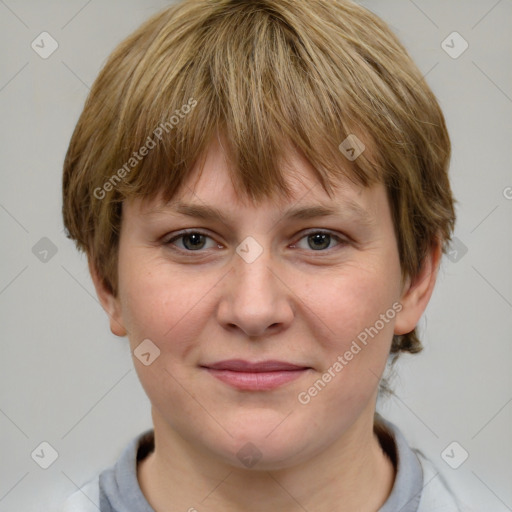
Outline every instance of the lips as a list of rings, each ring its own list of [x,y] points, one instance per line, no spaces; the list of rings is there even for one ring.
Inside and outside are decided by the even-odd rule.
[[[259,362],[251,362],[238,359],[227,360],[205,365],[202,366],[214,377],[232,387],[242,390],[262,391],[274,389],[292,381],[302,376],[311,368],[277,360],[270,360]]]
[[[287,371],[301,370],[307,368],[303,366],[300,366],[285,362],[271,360],[255,363],[237,359],[235,360],[228,360],[206,365],[206,367],[215,370],[225,370],[237,372],[244,372],[257,373],[264,372]]]

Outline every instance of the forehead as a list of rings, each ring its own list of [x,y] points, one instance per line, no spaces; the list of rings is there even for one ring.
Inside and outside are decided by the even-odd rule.
[[[206,152],[202,161],[194,166],[181,189],[170,202],[166,203],[158,196],[137,201],[137,212],[145,217],[171,210],[187,215],[192,214],[197,217],[218,217],[213,210],[236,214],[241,208],[288,211],[295,217],[325,216],[335,212],[329,210],[340,208],[366,218],[370,212],[375,201],[372,195],[380,193],[381,185],[374,185],[370,188],[357,184],[340,174],[339,180],[333,183],[333,192],[330,196],[322,186],[312,165],[296,150],[289,148],[282,163],[282,168],[291,191],[291,197],[280,196],[274,199],[266,199],[256,204],[238,194],[231,177],[229,156],[221,140],[214,139]]]

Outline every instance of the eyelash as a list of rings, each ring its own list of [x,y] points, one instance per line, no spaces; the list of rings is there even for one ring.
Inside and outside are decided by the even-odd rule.
[[[182,254],[186,254],[188,255],[196,253],[201,256],[207,249],[199,249],[195,251],[186,249],[182,249],[174,246],[173,242],[191,234],[197,234],[212,239],[212,237],[208,234],[199,230],[188,230],[180,232],[168,240],[163,242],[164,245],[168,246],[173,250]],[[302,235],[294,245],[303,239],[311,235],[318,234],[323,234],[330,235],[330,237],[338,242],[338,245],[333,248],[314,250],[306,250],[307,252],[320,253],[330,252],[340,246],[343,246],[349,244],[347,240],[337,235],[330,231],[324,230],[310,230]],[[306,249],[298,249],[302,251]]]

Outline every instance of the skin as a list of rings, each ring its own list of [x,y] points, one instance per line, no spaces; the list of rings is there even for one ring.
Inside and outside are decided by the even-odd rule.
[[[129,200],[124,203],[118,262],[119,292],[115,298],[102,285],[95,269],[89,266],[99,298],[110,319],[112,333],[129,337],[132,353],[144,339],[149,339],[160,349],[160,355],[147,367],[134,356],[134,365],[151,403],[155,435],[155,451],[138,465],[138,477],[143,493],[156,512],[169,510],[248,511],[376,511],[388,499],[396,473],[372,430],[378,386],[394,335],[412,331],[428,304],[435,282],[441,251],[437,245],[428,255],[419,276],[402,284],[397,244],[384,185],[363,188],[346,181],[340,182],[332,199],[319,187],[310,164],[297,153],[289,152],[287,173],[294,192],[293,200],[254,203],[242,202],[232,187],[221,141],[212,141],[201,176],[196,166],[178,198],[184,202],[217,207],[229,218],[229,224],[177,214],[171,205],[164,208],[157,198],[147,201]],[[235,358],[251,361],[280,360],[311,367],[297,379],[271,391],[240,391],[218,380],[199,365]],[[358,334],[374,324],[396,302],[403,308],[306,404],[299,403],[298,394],[307,390],[347,351]],[[284,219],[286,208],[322,203],[343,209],[339,215],[302,220]],[[248,235],[256,239],[263,252],[249,264],[235,250]],[[256,465],[248,469],[235,454],[250,441],[262,454]],[[188,237],[170,241],[180,230],[193,228],[205,235],[195,247]],[[368,217],[365,224],[345,206],[350,202],[358,204]],[[319,231],[332,233],[325,242],[309,236]]]

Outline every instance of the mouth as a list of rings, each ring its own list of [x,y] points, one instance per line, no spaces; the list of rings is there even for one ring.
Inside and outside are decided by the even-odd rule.
[[[266,391],[278,388],[301,377],[313,368],[280,361],[270,360],[259,362],[250,362],[238,359],[236,360],[227,360],[201,366],[214,377],[226,384],[239,390],[256,391]]]

